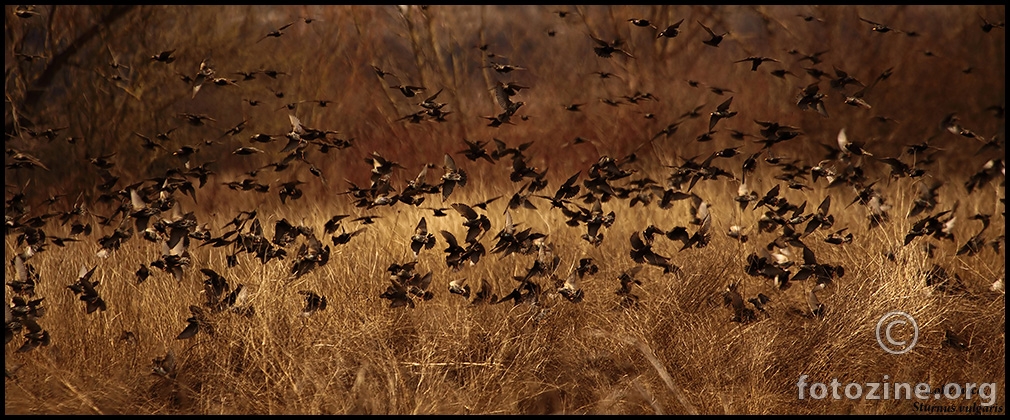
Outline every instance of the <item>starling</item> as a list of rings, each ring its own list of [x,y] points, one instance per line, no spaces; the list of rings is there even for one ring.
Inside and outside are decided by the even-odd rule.
[[[709,45],[713,47],[717,47],[728,33],[724,33],[720,35],[715,34],[710,28],[698,21],[699,25],[707,32],[710,38],[703,41],[704,44]]]
[[[656,37],[659,38],[663,37],[668,38],[673,38],[680,34],[679,26],[683,23],[684,19],[682,19],[677,22],[669,26],[663,30],[658,33]]]

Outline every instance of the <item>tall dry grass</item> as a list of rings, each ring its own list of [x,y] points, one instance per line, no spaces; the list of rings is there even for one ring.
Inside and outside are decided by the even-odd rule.
[[[160,245],[134,237],[105,259],[96,258],[97,238],[112,231],[105,227],[63,248],[51,245],[28,261],[42,276],[36,290],[48,312],[38,322],[52,335],[51,345],[19,354],[20,336],[6,346],[5,413],[370,413],[909,413],[913,401],[798,400],[796,381],[806,373],[811,381],[874,382],[888,374],[892,382],[995,382],[998,406],[1005,406],[1005,296],[989,286],[1006,275],[1002,248],[960,257],[954,252],[981,227],[969,215],[993,214],[989,240],[1004,230],[1002,177],[967,195],[963,182],[997,153],[975,155],[979,143],[950,134],[938,125],[952,111],[975,133],[1003,138],[1004,120],[985,108],[1005,105],[1004,29],[982,32],[978,15],[1003,22],[1004,6],[673,6],[569,6],[567,18],[552,13],[558,7],[508,6],[285,6],[147,6],[131,8],[103,24],[117,9],[98,6],[39,6],[40,15],[23,20],[5,5],[5,121],[7,146],[39,157],[50,170],[6,169],[6,199],[23,190],[34,214],[68,210],[76,201],[105,216],[117,206],[94,203],[99,174],[86,158],[112,153],[118,189],[182,165],[170,152],[148,153],[132,131],[151,136],[177,126],[165,148],[199,147],[191,165],[213,161],[215,174],[193,199],[177,194],[180,204],[218,235],[239,210],[256,209],[268,236],[279,218],[317,230],[334,214],[382,216],[347,245],[333,246],[329,263],[296,280],[287,278],[292,258],[263,264],[246,254],[230,269],[220,249],[195,246],[181,283],[157,269],[140,285],[132,273],[161,255]],[[754,119],[798,126],[805,134],[768,152],[815,165],[843,127],[877,156],[899,156],[908,145],[928,140],[942,150],[926,176],[942,181],[936,211],[959,205],[953,242],[922,238],[900,246],[915,218],[905,219],[918,187],[913,179],[889,179],[887,166],[869,160],[863,167],[892,207],[890,222],[869,230],[866,211],[849,187],[782,191],[788,201],[813,207],[830,193],[836,229],[847,226],[855,238],[851,244],[829,246],[820,230],[805,240],[820,261],[844,266],[846,273],[819,296],[827,309],[823,319],[810,317],[806,297],[811,281],[778,291],[767,279],[745,275],[746,256],[778,236],[756,231],[761,211],[737,209],[735,180],[702,181],[692,190],[712,205],[713,239],[706,248],[678,251],[679,244],[659,237],[654,248],[684,270],[679,276],[644,267],[637,310],[618,307],[618,275],[635,264],[628,256],[630,234],[652,224],[664,229],[691,224],[686,200],[666,211],[613,198],[602,206],[618,215],[599,248],[590,245],[545,201],[535,201],[539,210],[512,210],[514,220],[545,234],[562,262],[556,276],[564,279],[579,257],[593,257],[601,272],[584,280],[585,300],[573,305],[554,292],[554,279],[536,279],[545,289],[541,305],[474,306],[445,290],[449,280],[463,276],[473,288],[485,277],[500,297],[511,291],[534,257],[489,255],[455,273],[445,267],[442,240],[418,256],[418,272],[433,272],[435,297],[410,308],[391,308],[379,296],[388,284],[386,266],[412,260],[408,239],[422,215],[431,231],[464,232],[457,213],[438,219],[423,207],[441,206],[441,197],[431,196],[421,205],[357,209],[343,193],[348,181],[367,186],[369,165],[362,161],[373,151],[404,165],[392,175],[398,187],[449,152],[471,177],[447,202],[473,203],[503,194],[486,212],[496,233],[502,226],[505,201],[523,184],[508,182],[508,163],[471,162],[456,154],[464,139],[501,139],[513,146],[530,140],[530,164],[548,171],[549,191],[602,156],[639,155],[629,168],[663,183],[675,164],[736,145],[744,155],[715,161],[739,177],[741,160],[761,146],[729,138],[729,128],[756,134]],[[222,185],[281,157],[277,144],[265,145],[267,155],[231,156],[254,133],[283,134],[291,112],[309,127],[336,130],[356,146],[323,154],[311,148],[305,158],[322,169],[324,184],[299,163],[284,172],[262,169],[256,179],[272,185],[269,194],[233,191]],[[787,50],[826,51],[822,71],[837,65],[865,83],[892,66],[894,74],[867,94],[872,110],[850,107],[823,81],[830,118],[796,108],[795,95],[812,80]],[[203,302],[200,268],[210,268],[250,288],[255,315],[213,314],[214,333],[177,341],[193,306]],[[375,75],[369,64],[394,72],[401,84],[419,84],[448,104],[448,123],[396,121],[419,108]],[[873,336],[878,317],[895,309],[907,312],[919,322],[920,342],[910,354],[886,355]],[[481,117],[499,113],[488,85],[507,79],[531,87],[517,95],[529,120],[491,129]],[[242,79],[228,72],[273,69],[289,73],[274,79],[262,75],[234,86],[204,86],[195,98],[175,73],[194,74],[205,58],[225,77]],[[675,136],[647,141],[698,104],[704,116],[731,95],[739,116],[719,122],[713,142],[693,141],[708,128],[708,117],[684,120]],[[766,293],[768,315],[746,324],[734,323],[721,294],[730,282],[747,298]],[[109,310],[90,314],[68,288],[82,266],[92,267]],[[936,263],[964,280],[965,294],[944,294],[926,285],[924,272]],[[588,33],[604,39],[624,38],[635,59],[596,57]],[[662,41],[625,20],[644,16],[662,26],[684,18],[679,37]],[[763,162],[747,184],[760,195],[778,183],[777,169]],[[305,302],[298,289],[328,296],[329,308],[304,318],[298,315]],[[276,185],[295,178],[306,181],[304,198],[281,204]],[[660,100],[611,108],[598,100],[651,91]],[[174,378],[152,375],[152,360],[171,351],[178,362]],[[503,76],[485,67],[489,52],[525,69]],[[856,15],[922,35],[875,34]],[[752,54],[778,58],[755,72],[732,62]],[[707,47],[698,21],[729,35],[718,48]],[[204,127],[188,126],[176,113],[204,113],[218,120]],[[38,79],[71,44],[76,48],[43,87]],[[742,245],[723,234],[733,224],[749,227],[751,240]],[[33,138],[23,130],[65,127],[56,141]],[[946,329],[967,337],[966,351],[944,346]],[[7,260],[24,249],[10,230],[5,237]],[[687,79],[735,91],[722,96],[688,85]],[[175,63],[152,63],[150,55],[176,48]],[[285,103],[318,99],[334,100],[326,108],[303,102],[290,112]],[[258,41],[267,32],[293,20],[283,36]],[[67,228],[51,220],[44,228],[48,235],[66,235]],[[773,68],[786,68],[800,77],[780,79],[767,74]],[[245,119],[247,128],[234,138],[221,133]],[[68,195],[48,209],[42,201],[54,193]],[[592,71],[614,72],[623,79],[600,80]],[[925,241],[938,245],[931,259],[920,250]],[[579,114],[561,108],[570,103],[587,103]],[[812,14],[825,22],[806,22],[796,14]],[[879,123],[872,116],[894,117],[898,123]],[[103,78],[121,70],[122,82]],[[131,67],[112,70],[110,59]],[[570,144],[579,135],[593,143]],[[29,61],[15,53],[44,56]],[[253,108],[243,98],[264,101]]]

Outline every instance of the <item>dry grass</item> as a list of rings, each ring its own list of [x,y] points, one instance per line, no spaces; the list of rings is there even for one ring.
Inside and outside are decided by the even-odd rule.
[[[5,413],[9,414],[566,413],[909,413],[913,401],[797,400],[797,380],[873,382],[888,374],[892,382],[995,382],[998,406],[1005,406],[1005,294],[988,289],[1005,275],[1003,248],[957,257],[956,249],[979,230],[973,213],[992,214],[988,241],[1004,231],[1002,176],[969,195],[962,184],[997,152],[975,154],[981,143],[940,129],[942,117],[956,111],[964,126],[986,137],[1004,135],[1004,119],[985,108],[1005,104],[1004,29],[983,33],[979,14],[993,22],[1005,20],[1005,6],[619,6],[565,7],[574,13],[560,19],[551,7],[471,6],[396,7],[392,6],[170,6],[130,8],[115,22],[99,24],[114,8],[93,6],[38,7],[40,15],[21,20],[5,5],[5,145],[38,157],[50,170],[5,169],[6,199],[23,190],[31,207],[25,218],[68,209],[78,200],[105,217],[117,206],[94,202],[100,174],[86,158],[115,152],[116,190],[182,165],[171,153],[144,151],[133,131],[150,136],[177,126],[166,149],[197,145],[192,165],[213,161],[214,177],[191,198],[176,193],[180,205],[219,236],[236,212],[255,208],[269,237],[280,218],[321,231],[331,215],[381,215],[347,245],[333,246],[329,263],[296,280],[288,277],[292,257],[263,264],[245,253],[228,269],[223,248],[191,246],[192,261],[180,283],[159,269],[139,285],[133,272],[161,255],[161,245],[133,237],[106,259],[96,258],[96,240],[114,229],[95,225],[96,233],[61,248],[51,244],[27,261],[41,274],[36,292],[48,312],[38,321],[52,336],[51,345],[20,353],[21,333],[6,347]],[[412,260],[408,241],[422,215],[431,231],[464,232],[458,214],[436,219],[426,207],[440,205],[441,197],[430,195],[421,206],[356,208],[345,194],[346,180],[368,186],[366,157],[374,150],[408,168],[392,172],[394,185],[401,188],[426,162],[438,162],[449,152],[472,179],[447,201],[473,203],[504,194],[488,208],[492,235],[502,227],[505,202],[522,184],[508,181],[509,164],[464,160],[462,139],[502,139],[512,146],[531,140],[529,165],[548,170],[549,193],[580,169],[583,178],[599,157],[637,154],[632,179],[648,176],[664,184],[672,164],[738,145],[744,155],[715,161],[739,177],[741,162],[761,145],[730,139],[730,128],[756,134],[754,119],[798,126],[805,135],[772,147],[769,153],[815,165],[842,127],[876,156],[899,156],[908,145],[928,140],[941,149],[926,176],[942,181],[936,211],[958,206],[954,242],[922,238],[900,246],[916,217],[905,219],[917,190],[916,179],[889,179],[887,166],[867,159],[863,168],[892,208],[890,221],[871,230],[850,186],[827,190],[825,181],[807,182],[813,190],[782,189],[786,199],[812,208],[830,193],[836,229],[847,226],[856,239],[842,246],[826,244],[824,229],[804,239],[820,261],[843,266],[846,273],[819,296],[827,309],[823,318],[811,317],[805,297],[813,282],[800,280],[785,290],[745,273],[746,257],[778,236],[756,231],[761,211],[738,210],[734,180],[701,181],[692,191],[712,204],[713,236],[708,247],[678,251],[679,243],[657,238],[654,248],[684,270],[679,276],[648,266],[639,273],[638,308],[618,308],[618,275],[635,264],[628,256],[630,235],[650,224],[666,229],[690,224],[688,200],[665,210],[613,198],[602,206],[618,214],[599,248],[590,245],[546,202],[511,212],[516,221],[545,235],[562,262],[555,276],[564,279],[579,257],[593,257],[601,270],[583,281],[585,300],[574,305],[553,291],[554,279],[536,279],[545,289],[540,305],[472,305],[445,289],[449,280],[464,276],[473,288],[485,277],[500,297],[517,285],[510,277],[532,266],[533,255],[488,256],[454,273],[444,263],[444,240],[418,256],[418,272],[432,271],[434,298],[410,308],[391,308],[379,296],[388,284],[386,266]],[[336,130],[356,146],[323,154],[310,147],[305,158],[322,169],[324,184],[299,162],[283,173],[264,168],[256,179],[272,186],[268,194],[233,191],[222,185],[283,156],[275,142],[260,156],[230,155],[254,133],[283,134],[291,112],[309,127]],[[894,74],[867,94],[870,111],[841,104],[841,92],[827,87],[829,119],[795,107],[798,90],[813,81],[787,49],[811,53],[829,49],[818,68],[840,67],[866,83],[891,66]],[[203,302],[200,268],[210,268],[251,289],[252,318],[227,312],[211,315],[215,331],[176,341],[193,306]],[[403,84],[423,85],[451,110],[447,123],[395,121],[419,107],[375,76],[370,63],[397,74]],[[918,346],[904,355],[886,355],[873,336],[878,317],[895,309],[910,313],[920,325]],[[195,98],[175,73],[194,74],[205,58],[222,74],[270,68],[290,73],[274,79],[261,75],[235,86],[204,86]],[[496,80],[513,80],[530,88],[517,95],[529,120],[492,129],[482,117],[500,112],[488,88]],[[768,315],[746,324],[734,322],[721,294],[733,282],[745,299],[766,293]],[[85,315],[83,302],[67,289],[83,265],[92,268],[108,310]],[[926,285],[925,273],[935,263],[964,281],[965,293],[942,293]],[[635,59],[596,57],[588,32],[605,39],[625,38]],[[707,114],[731,95],[737,116],[720,122],[713,142],[693,141],[708,128]],[[662,41],[625,20],[645,16],[661,27],[684,18],[679,37]],[[777,168],[762,162],[748,185],[760,195],[779,182]],[[89,29],[95,31],[42,87],[36,78]],[[328,297],[329,307],[308,317],[299,316],[306,288]],[[685,120],[675,135],[649,142],[655,133],[701,103],[703,118]],[[502,76],[484,67],[488,51],[528,69]],[[281,204],[277,184],[296,178],[306,182],[303,198]],[[597,101],[649,91],[661,100],[612,108]],[[173,352],[178,366],[172,379],[152,374],[152,360]],[[730,34],[717,49],[707,46],[697,21]],[[909,31],[921,36],[871,32],[857,15]],[[732,62],[752,54],[778,58],[755,72]],[[175,116],[182,112],[208,114],[218,121],[193,128]],[[749,227],[752,239],[744,245],[723,234],[733,224]],[[970,342],[966,351],[944,346],[946,329],[958,332]],[[688,85],[687,79],[734,90],[723,97]],[[109,81],[111,53],[124,65],[123,81]],[[5,255],[21,253],[16,231],[7,229]],[[50,236],[65,236],[69,229],[51,218],[43,230]],[[25,131],[67,127],[51,142]],[[324,108],[305,102],[290,112],[283,104],[316,98],[335,101]],[[150,55],[176,48],[175,63],[153,63]],[[266,33],[294,20],[283,36],[256,41]],[[237,137],[221,134],[244,119],[249,123]],[[779,79],[767,72],[784,67],[800,77]],[[596,70],[614,72],[624,79],[599,80]],[[68,195],[48,208],[42,201],[54,193]],[[938,245],[931,259],[920,248],[926,241]],[[561,108],[569,103],[587,103],[579,114]],[[796,14],[814,14],[825,22],[806,22]],[[872,116],[892,116],[898,123],[879,123]],[[28,62],[14,53],[45,56]],[[579,135],[593,143],[569,144]],[[252,108],[242,98],[264,101]]]

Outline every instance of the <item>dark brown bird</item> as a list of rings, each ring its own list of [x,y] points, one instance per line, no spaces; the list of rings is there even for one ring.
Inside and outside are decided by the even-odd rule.
[[[813,21],[820,22],[824,22],[824,20],[813,15],[797,14],[797,16],[802,18],[804,21],[809,22],[815,22]]]
[[[248,146],[242,146],[233,151],[232,154],[237,155],[250,155],[258,153],[265,153],[265,151],[254,147]]]
[[[15,280],[7,283],[16,293],[21,294],[31,297],[35,295],[35,288],[39,276],[33,267],[25,262],[25,258],[18,253],[13,259],[12,263],[15,269]]]
[[[9,168],[23,168],[38,167],[48,171],[49,169],[36,156],[11,148],[6,149],[6,153],[14,162],[6,165]]]
[[[202,329],[208,334],[213,335],[213,329],[209,323],[203,310],[203,309],[198,306],[190,305],[189,308],[191,315],[186,321],[187,325],[183,331],[175,339],[188,339],[193,337]]]
[[[39,11],[35,10],[35,6],[29,5],[18,5],[15,9],[14,13],[18,18],[27,19],[39,15]]]
[[[978,14],[979,18],[983,21],[980,26],[983,32],[988,33],[993,29],[1005,29],[1005,23],[1003,22],[991,23],[984,17],[980,14]]]
[[[945,329],[945,338],[942,344],[947,347],[953,348],[957,350],[966,350],[969,346],[969,342],[953,331],[949,329]]]
[[[395,77],[395,73],[389,72],[383,70],[377,66],[373,65],[371,65],[371,67],[378,77],[383,78],[388,75],[393,76]]]
[[[469,206],[462,203],[455,203],[451,207],[467,220],[462,225],[468,229],[465,242],[470,243],[475,242],[480,234],[490,229],[490,221],[486,215],[480,214],[480,215]]]
[[[171,50],[166,50],[152,56],[149,58],[153,61],[166,63],[171,63],[176,60],[172,54],[177,50],[173,49]]]
[[[731,282],[723,293],[724,306],[729,306],[733,311],[732,322],[744,323],[753,322],[756,318],[754,311],[746,307],[742,296],[738,291],[738,284]]]
[[[447,245],[444,251],[446,255],[445,259],[447,266],[455,271],[459,269],[464,261],[464,256],[466,249],[460,246],[454,235],[447,231],[441,229],[440,233],[443,237]]]
[[[719,120],[726,118],[730,118],[736,115],[738,113],[735,111],[729,111],[729,108],[734,97],[731,97],[725,101],[718,106],[716,111],[715,111],[710,114],[710,118],[709,131],[711,132]]]
[[[464,138],[463,142],[467,145],[467,149],[461,150],[456,153],[463,154],[468,159],[472,161],[483,158],[490,163],[494,164],[494,159],[489,155],[485,148],[489,141],[471,141]]]
[[[825,238],[825,242],[834,245],[839,245],[852,242],[853,237],[852,233],[844,233],[849,228],[843,228],[831,233]]]
[[[855,84],[861,86],[865,86],[863,83],[851,76],[846,72],[836,66],[833,66],[836,78],[830,80],[830,86],[835,89],[843,90],[847,85],[851,84]]]
[[[504,74],[509,73],[516,70],[526,70],[526,68],[519,66],[509,64],[495,63],[491,62],[489,66],[483,66],[486,68],[493,68],[496,72]]]
[[[795,49],[787,50],[787,52],[792,55],[800,55],[801,57],[796,62],[809,61],[814,65],[818,64],[822,62],[820,56],[830,51],[831,50],[826,50],[817,52],[812,54],[803,53]]]
[[[328,235],[334,233],[340,226],[340,221],[350,216],[345,214],[338,214],[331,217],[324,225],[324,234]]]
[[[574,269],[566,279],[561,287],[557,288],[558,293],[572,303],[578,303],[582,301],[584,296],[583,290],[580,286],[580,279],[576,271]]]
[[[306,290],[300,290],[297,292],[305,297],[305,306],[299,314],[300,316],[307,317],[316,312],[326,309],[327,305],[327,298],[312,291]]]
[[[397,308],[405,306],[412,308],[415,306],[414,301],[407,293],[407,287],[395,277],[390,277],[390,286],[386,286],[386,291],[378,296],[383,299],[389,299],[389,308]]]
[[[427,89],[419,86],[409,85],[393,85],[389,87],[393,89],[398,89],[406,97],[411,98],[416,96],[417,92],[422,91]]]
[[[895,29],[887,26],[883,24],[871,21],[860,16],[857,16],[860,20],[867,23],[872,25],[871,30],[875,32],[881,33],[885,33],[889,32],[893,30],[897,33],[901,33],[901,31]]]
[[[709,45],[713,47],[717,47],[723,40],[726,35],[728,35],[728,32],[720,35],[715,34],[711,29],[703,24],[699,21],[697,21],[700,26],[709,34],[710,38],[703,41],[704,44]]]
[[[765,57],[759,56],[752,56],[733,62],[735,63],[739,63],[743,62],[750,61],[752,66],[750,71],[757,71],[758,67],[764,62],[780,62],[779,60],[772,58]]]
[[[503,123],[508,122],[509,118],[525,103],[521,101],[515,102],[511,101],[511,96],[514,96],[518,91],[515,86],[511,86],[508,84],[499,82],[490,90],[493,90],[497,104],[503,109],[503,113],[496,117],[495,118]]]
[[[139,284],[145,281],[150,275],[150,271],[146,264],[141,263],[139,268],[135,274],[137,278],[137,283]]]
[[[499,195],[471,205],[471,207],[475,208],[479,208],[482,210],[487,211],[487,206],[491,203],[503,197],[503,196]]]
[[[683,23],[684,19],[682,19],[677,22],[669,26],[657,34],[657,39],[662,37],[669,38],[674,38],[680,34],[679,26]]]
[[[827,95],[823,93],[819,93],[818,81],[803,88],[797,102],[797,106],[802,110],[814,110],[824,117],[828,117],[828,113],[825,107],[823,100]]]
[[[630,18],[626,20],[634,25],[640,27],[650,27],[654,29],[657,29],[655,25],[647,19],[631,18]]]
[[[634,277],[637,273],[641,271],[644,266],[640,265],[636,265],[622,272],[618,277],[620,283],[620,287],[614,293],[621,297],[619,303],[621,307],[630,308],[637,306],[639,298],[639,296],[632,293],[633,287],[636,284],[640,286],[642,285],[642,281]]]
[[[107,308],[105,301],[101,298],[95,288],[98,284],[98,281],[93,282],[89,281],[98,265],[89,270],[86,266],[82,266],[76,283],[68,286],[69,289],[79,296],[80,299],[86,303],[86,313],[90,314],[97,310],[105,311]]]
[[[664,269],[664,273],[668,273],[674,271],[680,271],[670,262],[669,258],[659,255],[652,250],[652,240],[647,240],[643,241],[638,231],[634,231],[630,238],[631,249],[630,253],[631,259],[640,264],[647,263]]]
[[[795,75],[795,74],[788,70],[784,69],[776,69],[769,72],[774,76],[777,77],[784,79],[786,75],[790,75],[794,77],[799,77]]]
[[[623,41],[618,38],[610,42],[602,40],[591,34],[589,35],[591,39],[598,45],[593,48],[596,55],[603,58],[608,58],[612,57],[614,53],[619,53],[631,58],[635,58],[632,54],[621,48]]]
[[[40,346],[48,346],[51,341],[48,331],[43,329],[37,322],[35,316],[27,316],[20,319],[20,323],[28,332],[23,336],[27,339],[24,343],[16,352],[26,352]]]
[[[498,296],[494,294],[490,284],[487,280],[482,278],[481,283],[481,287],[477,292],[474,298],[471,302],[472,305],[485,304],[490,304],[494,303],[498,301]]]
[[[442,177],[441,189],[443,202],[449,197],[454,190],[456,186],[465,186],[467,181],[467,176],[465,171],[458,169],[454,161],[449,154],[445,154],[443,168],[445,172]]]
[[[415,228],[415,231],[411,238],[411,249],[415,257],[416,258],[422,248],[431,249],[435,244],[435,239],[434,235],[428,232],[425,218],[422,217]]]
[[[354,231],[350,232],[346,232],[342,226],[341,229],[342,233],[331,237],[331,240],[334,245],[340,245],[348,243],[350,239],[364,232],[365,228],[360,228]]]
[[[853,142],[849,140],[845,132],[845,128],[842,128],[837,135],[837,143],[841,152],[846,155],[857,155],[874,156],[863,149],[863,143],[859,142]]]
[[[466,277],[455,279],[450,281],[448,285],[448,289],[451,294],[457,294],[462,296],[466,299],[469,299],[470,295],[470,286],[466,284]]]
[[[286,24],[276,29],[272,30],[265,35],[256,42],[258,43],[266,38],[273,37],[277,38],[281,36],[285,33],[283,31],[298,21],[293,21]]]

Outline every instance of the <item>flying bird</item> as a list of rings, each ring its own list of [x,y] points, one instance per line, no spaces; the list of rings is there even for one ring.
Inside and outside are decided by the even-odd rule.
[[[871,25],[872,25],[871,30],[875,32],[881,33],[885,33],[889,32],[893,30],[897,33],[901,33],[901,31],[890,27],[886,25],[866,19],[861,17],[862,16],[857,16],[860,20]]]
[[[765,57],[759,56],[752,56],[733,62],[738,63],[749,61],[751,62],[751,71],[756,71],[761,64],[765,62],[780,62],[779,60],[772,58]]]
[[[305,306],[299,314],[300,316],[307,317],[316,312],[326,309],[327,305],[327,298],[312,291],[306,290],[300,290],[297,292],[305,297]]]
[[[734,97],[731,97],[725,101],[718,106],[716,111],[712,112],[710,116],[709,132],[713,131],[714,126],[718,123],[721,119],[730,118],[736,115],[738,111],[729,111],[729,108]]]
[[[837,141],[840,151],[846,155],[858,155],[873,156],[872,154],[864,150],[862,143],[853,142],[849,140],[845,132],[845,128],[842,128],[837,135]]]
[[[150,57],[152,61],[160,62],[168,64],[174,62],[176,58],[173,54],[177,50],[174,49],[162,51]]]
[[[593,48],[596,55],[603,58],[611,58],[614,53],[619,53],[631,58],[635,58],[632,54],[621,48],[624,42],[619,38],[609,42],[601,39],[591,34],[590,35],[591,39],[598,45]]]
[[[700,26],[707,32],[710,38],[702,42],[705,44],[714,47],[718,47],[728,33],[724,33],[720,35],[715,34],[711,29],[703,24],[699,21],[697,21]]]
[[[448,289],[451,294],[457,294],[462,296],[466,299],[469,299],[470,295],[470,286],[465,283],[467,278],[463,277],[464,278],[454,279],[449,282]]]
[[[435,243],[435,239],[434,235],[428,232],[425,218],[422,217],[415,228],[415,232],[411,238],[411,248],[416,258],[422,248],[431,249]]]
[[[657,38],[665,37],[668,38],[673,38],[680,34],[679,26],[683,23],[684,19],[682,19],[677,22],[669,26],[657,34]]]
[[[650,27],[654,29],[657,29],[655,25],[650,21],[648,19],[630,18],[626,20],[634,25],[640,27]]]
[[[449,197],[454,190],[456,186],[465,186],[467,181],[467,176],[465,171],[457,168],[455,162],[449,154],[445,154],[443,168],[445,172],[442,178],[441,190],[443,203]]]
[[[803,88],[797,102],[797,106],[802,110],[814,110],[824,117],[829,117],[823,100],[827,95],[819,92],[818,81]]]
[[[585,294],[579,284],[580,282],[577,272],[573,270],[566,279],[561,287],[558,288],[558,293],[572,303],[578,303],[582,301]]]
[[[283,31],[297,22],[298,21],[293,21],[286,24],[276,29],[272,30],[265,35],[256,42],[257,43],[267,38],[272,37],[276,38],[281,36],[285,33]]]

